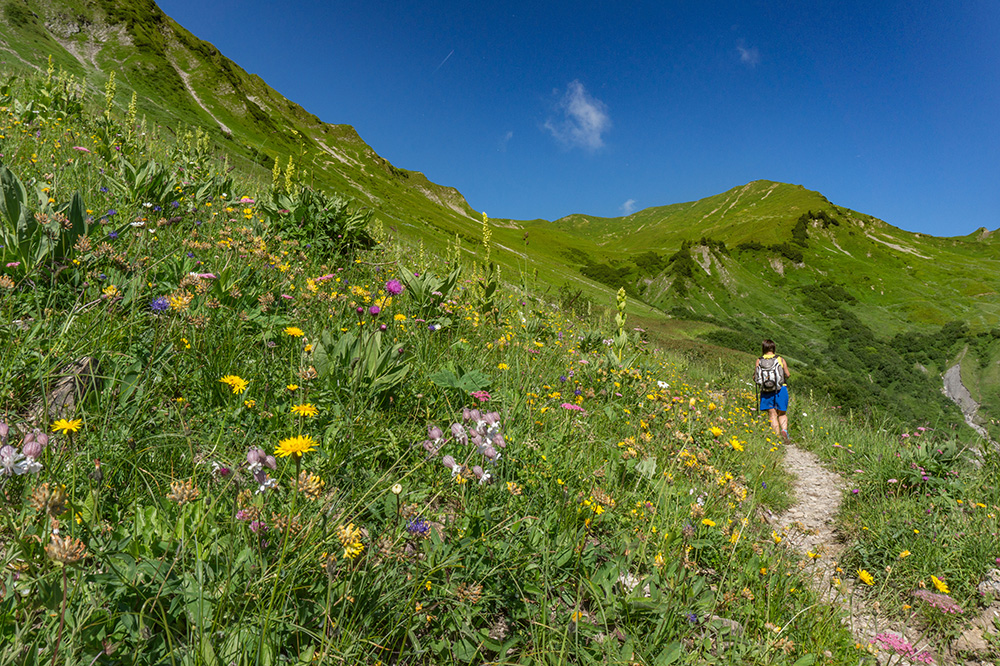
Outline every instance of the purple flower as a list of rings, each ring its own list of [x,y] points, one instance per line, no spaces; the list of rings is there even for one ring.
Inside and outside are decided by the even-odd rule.
[[[108,238],[109,238],[113,240],[118,238],[118,233],[113,230],[108,233]]]
[[[170,306],[169,301],[165,296],[160,296],[155,299],[151,302],[150,309],[154,312],[161,312],[166,311]]]
[[[404,289],[403,285],[397,280],[391,279],[385,283],[385,289],[389,294],[394,296],[398,295],[402,293]]]
[[[376,305],[373,305],[369,307],[369,314],[373,316],[378,315],[381,311],[380,307]]]
[[[414,537],[425,538],[429,535],[431,527],[429,522],[420,517],[417,517],[407,521],[406,528],[407,532]]]

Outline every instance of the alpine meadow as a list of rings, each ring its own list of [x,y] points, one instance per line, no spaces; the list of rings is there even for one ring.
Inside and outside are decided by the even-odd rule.
[[[503,664],[981,664],[1000,657],[1000,552],[997,541],[1000,500],[1000,234],[986,229],[949,239],[908,232],[798,185],[756,180],[711,197],[606,218],[576,214],[556,220],[495,219],[472,209],[460,192],[382,159],[351,126],[326,124],[172,20],[150,0],[0,0],[0,660],[10,665]],[[757,406],[752,371],[763,337],[774,338],[791,371],[790,443],[778,438]]]

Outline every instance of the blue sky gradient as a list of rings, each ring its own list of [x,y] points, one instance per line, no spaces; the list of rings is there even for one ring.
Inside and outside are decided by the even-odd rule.
[[[819,191],[836,204],[877,216],[905,230],[953,237],[1000,224],[1000,2],[979,0],[961,3],[843,2],[834,3],[574,2],[475,3],[432,0],[417,2],[298,2],[162,0],[157,4],[180,24],[326,122],[351,124],[371,147],[397,167],[424,172],[432,181],[458,188],[473,207],[494,217],[555,219],[575,212],[611,217],[648,207],[700,199],[759,178],[794,183]]]

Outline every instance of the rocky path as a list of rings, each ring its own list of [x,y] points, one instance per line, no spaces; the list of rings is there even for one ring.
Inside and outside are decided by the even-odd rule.
[[[845,612],[844,622],[848,624],[856,641],[862,645],[868,645],[876,633],[887,631],[900,635],[912,641],[920,634],[898,623],[890,622],[858,596],[852,594],[857,573],[848,571],[837,572],[838,562],[843,549],[835,532],[834,521],[840,507],[843,492],[847,486],[842,477],[824,467],[816,455],[791,444],[786,447],[785,468],[797,477],[793,488],[795,503],[783,514],[770,518],[774,529],[784,534],[783,543],[797,551],[808,561],[813,573],[813,586],[823,600],[842,607]],[[883,654],[879,663],[885,663],[891,655]],[[935,658],[935,664],[947,663]]]
[[[991,440],[987,431],[974,420],[980,406],[972,396],[968,389],[964,385],[961,378],[961,365],[956,363],[943,374],[943,393],[951,400],[959,406],[968,425],[996,448],[997,444]]]

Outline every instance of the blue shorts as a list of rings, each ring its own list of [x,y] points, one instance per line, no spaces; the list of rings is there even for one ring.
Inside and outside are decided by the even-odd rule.
[[[762,393],[761,392],[759,410],[764,411],[771,409],[776,409],[779,411],[787,411],[789,400],[789,396],[787,386],[782,386],[778,392]]]

